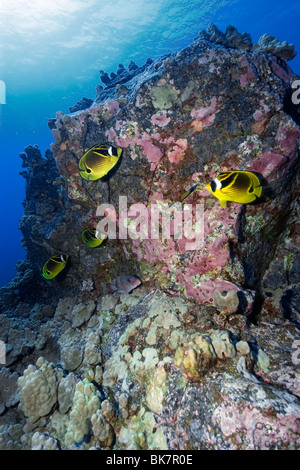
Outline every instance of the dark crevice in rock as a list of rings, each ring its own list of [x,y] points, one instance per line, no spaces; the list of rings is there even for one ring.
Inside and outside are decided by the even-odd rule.
[[[283,109],[299,126],[300,124],[300,103],[297,104],[293,102],[295,99],[293,101],[293,96],[295,93],[295,89],[291,88],[288,88],[283,98]]]
[[[295,304],[299,305],[299,297],[300,299],[299,293],[294,289],[288,289],[284,291],[283,290],[283,294],[281,298],[280,302],[283,312],[284,318],[285,318],[293,323],[299,328],[300,328],[300,322],[296,320],[293,314],[293,310],[295,310]]]
[[[277,193],[274,202],[278,201],[277,212],[274,211],[273,218],[254,235],[250,233],[247,224],[246,208],[240,212],[239,217],[238,250],[243,265],[245,276],[245,280],[244,287],[254,290],[260,290],[261,282],[263,275],[273,259],[276,248],[281,242],[283,237],[285,236],[286,228],[293,213],[292,204],[294,197],[298,190],[295,175],[299,174],[300,165],[297,160],[288,173],[287,177],[276,181],[276,187],[274,184],[273,189]]]
[[[264,305],[265,297],[264,293],[259,291],[256,291],[253,303],[250,314],[247,317],[248,321],[253,324],[256,325],[258,324],[260,319],[263,306]]]

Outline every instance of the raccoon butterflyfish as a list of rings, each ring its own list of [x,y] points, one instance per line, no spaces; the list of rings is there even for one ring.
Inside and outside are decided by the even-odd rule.
[[[111,145],[103,144],[98,144],[89,149],[81,158],[79,162],[80,175],[87,180],[96,180],[105,176],[117,163],[122,153],[122,149]]]
[[[199,187],[199,184],[198,184],[193,185],[188,191],[186,191],[183,195],[182,197],[181,195],[180,201],[183,202],[183,200],[187,197],[193,192],[194,192],[198,185]]]
[[[62,254],[60,255],[54,255],[50,258],[47,261],[43,267],[42,273],[43,277],[47,279],[51,279],[57,276],[65,267],[67,263],[69,256],[70,255],[66,255]]]
[[[96,229],[92,228],[86,228],[82,233],[82,241],[87,245],[90,247],[96,247],[102,244],[103,242],[107,237],[107,235],[103,233],[99,233]]]
[[[206,189],[219,200],[221,207],[225,207],[227,201],[231,201],[246,204],[254,201],[262,195],[262,187],[259,178],[253,173],[249,171],[227,171],[218,175],[218,177],[212,180],[209,184],[205,185]]]

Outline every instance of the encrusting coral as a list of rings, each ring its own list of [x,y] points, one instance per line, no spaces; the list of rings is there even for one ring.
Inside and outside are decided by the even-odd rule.
[[[58,448],[56,439],[46,435],[44,435],[38,432],[35,432],[32,437],[31,446],[31,450],[57,450]]]
[[[101,447],[108,448],[113,444],[114,438],[114,432],[112,427],[107,421],[104,416],[102,411],[98,409],[95,414],[91,417],[92,428],[94,436],[98,439]]]
[[[36,366],[30,365],[25,369],[24,373],[25,374],[18,379],[18,384],[20,388],[20,406],[30,423],[34,423],[41,417],[43,417],[49,414],[57,402],[57,388],[60,378],[62,378],[62,371],[58,369],[52,364],[48,362],[41,357],[36,361]]]
[[[238,308],[239,304],[239,299],[236,291],[232,290],[228,292],[224,295],[217,289],[216,289],[213,296],[216,306],[220,308],[225,308],[230,312],[234,311]]]
[[[82,441],[88,430],[88,422],[100,406],[100,396],[95,386],[86,379],[84,379],[77,383],[73,399],[73,405],[69,415],[69,422],[66,431],[65,441],[66,445]]]

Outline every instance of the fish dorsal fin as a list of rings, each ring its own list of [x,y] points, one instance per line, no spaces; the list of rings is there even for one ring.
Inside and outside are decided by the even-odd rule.
[[[226,190],[233,186],[235,183],[239,173],[238,171],[234,172],[235,171],[228,171],[230,172],[225,172],[219,175],[219,177],[221,184],[222,189],[226,188]]]
[[[99,152],[95,150],[94,149],[93,153],[100,156],[100,157],[105,158],[109,158],[107,154],[106,156],[104,153]]]

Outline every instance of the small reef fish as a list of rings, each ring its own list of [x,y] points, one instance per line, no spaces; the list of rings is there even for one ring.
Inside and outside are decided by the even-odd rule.
[[[141,284],[141,280],[137,277],[132,275],[120,275],[111,283],[106,284],[108,291],[110,294],[117,291],[117,292],[124,293],[130,293],[130,292]]]
[[[79,162],[79,166],[80,172],[81,177],[87,180],[96,180],[105,176],[117,163],[122,153],[122,149],[111,145],[103,144],[98,144],[89,149],[81,158]]]
[[[70,255],[66,255],[62,254],[60,255],[54,255],[50,258],[47,261],[43,267],[42,274],[44,278],[48,279],[52,279],[58,275],[65,267],[68,261]]]
[[[246,204],[254,201],[262,195],[262,187],[259,178],[253,173],[249,171],[227,171],[222,173],[216,178],[212,180],[209,184],[205,185],[206,189],[218,199],[222,208],[226,207],[226,202],[229,201]]]
[[[83,231],[81,235],[82,239],[83,242],[90,247],[96,247],[102,244],[103,242],[107,237],[107,235],[103,233],[99,233],[96,229],[92,228],[88,228]]]
[[[194,185],[187,191],[182,195],[184,196],[181,196],[180,201],[183,202],[183,200],[187,197],[193,192],[195,191],[195,189],[201,184],[196,184]]]

